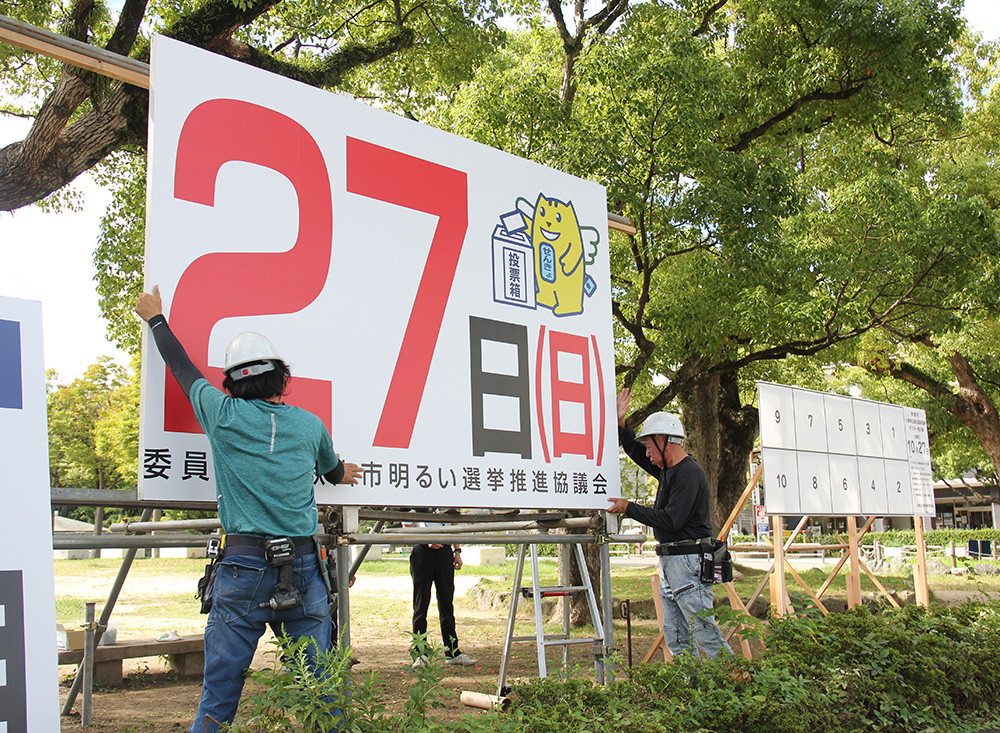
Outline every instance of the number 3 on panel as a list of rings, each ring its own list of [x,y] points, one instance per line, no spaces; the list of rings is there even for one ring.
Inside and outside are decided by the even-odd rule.
[[[207,366],[209,338],[214,324],[227,317],[292,313],[307,307],[322,291],[328,275],[332,244],[332,201],[329,176],[321,150],[309,133],[296,121],[273,110],[240,100],[216,99],[202,103],[186,118],[178,141],[174,191],[175,198],[213,207],[218,172],[226,162],[239,161],[263,166],[284,175],[294,187],[298,203],[298,233],[295,245],[287,252],[211,253],[198,258],[188,266],[179,280],[171,302],[170,316],[171,328],[185,346],[193,363],[213,384],[221,383],[221,369]],[[296,377],[293,403],[316,413],[331,429],[332,393],[330,381]],[[165,390],[164,429],[171,432],[202,432],[178,384],[168,377]]]

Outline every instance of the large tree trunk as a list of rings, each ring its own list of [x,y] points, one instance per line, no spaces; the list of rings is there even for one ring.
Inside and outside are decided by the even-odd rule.
[[[953,414],[973,431],[993,465],[995,474],[1000,476],[1000,419],[996,406],[986,391],[982,388],[968,359],[960,353],[954,351],[949,359],[959,387],[953,405],[949,409]]]
[[[746,486],[749,457],[758,432],[758,414],[754,406],[741,406],[739,394],[738,375],[735,371],[713,375],[694,384],[691,390],[680,396],[683,412],[683,421],[686,434],[685,448],[706,470],[710,490],[712,523],[716,532],[722,527]]]

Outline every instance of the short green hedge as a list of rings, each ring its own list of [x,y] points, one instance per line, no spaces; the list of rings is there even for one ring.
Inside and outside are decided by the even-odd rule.
[[[953,540],[960,547],[968,546],[968,540],[989,540],[995,547],[1000,541],[1000,529],[938,529],[924,531],[925,542],[929,545],[946,546]],[[896,547],[911,546],[916,544],[915,530],[890,530],[883,532],[867,532],[861,541],[862,545],[871,546],[877,539],[883,546]],[[839,535],[814,535],[811,540],[815,543],[828,544],[837,544],[837,537],[846,541],[846,532]],[[748,543],[756,543],[756,537],[746,535],[732,534],[729,539],[731,544]],[[800,539],[804,540],[800,533]]]
[[[703,663],[687,659],[671,664],[641,665],[619,676],[619,681],[605,688],[583,679],[564,681],[549,679],[515,687],[515,707],[491,729],[523,733],[581,733],[613,730],[634,733],[733,731],[744,733],[850,733],[870,731],[962,733],[996,726],[1000,718],[1000,604],[968,605],[953,609],[906,608],[873,615],[864,609],[824,617],[801,614],[771,621],[762,634],[769,651],[753,662],[731,657]]]
[[[948,608],[907,607],[872,613],[862,608],[827,617],[804,612],[754,626],[768,650],[751,662],[732,655],[702,662],[685,656],[672,663],[617,667],[617,681],[603,687],[591,680],[592,669],[579,670],[569,679],[550,678],[515,684],[510,710],[471,713],[458,720],[441,720],[436,713],[444,697],[455,693],[442,685],[444,667],[441,649],[426,645],[426,636],[415,637],[413,655],[426,654],[427,664],[415,670],[402,712],[389,712],[382,700],[384,692],[376,675],[349,677],[351,651],[345,648],[322,655],[326,675],[310,675],[304,643],[288,644],[287,651],[273,650],[274,663],[267,669],[250,673],[258,690],[249,696],[233,733],[311,733],[337,730],[346,733],[607,733],[707,733],[724,730],[745,733],[971,733],[1000,726],[1000,602]]]

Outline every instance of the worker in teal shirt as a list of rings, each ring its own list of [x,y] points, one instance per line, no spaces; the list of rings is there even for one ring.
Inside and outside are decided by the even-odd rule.
[[[135,311],[148,323],[159,352],[190,401],[212,447],[220,521],[226,534],[222,558],[217,562],[211,593],[211,609],[205,631],[205,672],[199,710],[189,733],[212,733],[233,722],[248,669],[261,635],[269,624],[277,636],[312,639],[310,659],[332,647],[332,625],[328,596],[313,543],[318,523],[313,476],[322,476],[332,483],[356,483],[361,471],[356,464],[340,462],[326,427],[316,415],[281,402],[291,376],[288,367],[267,338],[251,331],[240,334],[227,346],[223,392],[210,384],[192,363],[164,319],[158,287],[139,296]]]

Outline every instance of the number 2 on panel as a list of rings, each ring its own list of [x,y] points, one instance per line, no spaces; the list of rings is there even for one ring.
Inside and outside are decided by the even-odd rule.
[[[208,366],[208,344],[214,324],[227,317],[295,313],[312,303],[322,291],[328,275],[332,245],[332,199],[328,172],[322,152],[310,134],[296,121],[271,109],[239,100],[213,99],[196,106],[185,120],[177,145],[174,188],[175,198],[213,207],[217,178],[221,167],[228,162],[246,162],[268,168],[286,177],[295,189],[298,206],[298,230],[295,245],[286,252],[210,253],[196,259],[184,271],[172,296],[170,312],[171,328],[186,347],[194,365],[212,382],[221,382],[221,369]],[[332,389],[329,381],[296,376],[292,403],[313,411],[331,428]],[[187,401],[174,379],[166,378],[163,428],[170,432],[202,432]],[[276,287],[274,283],[286,283],[295,287]]]

